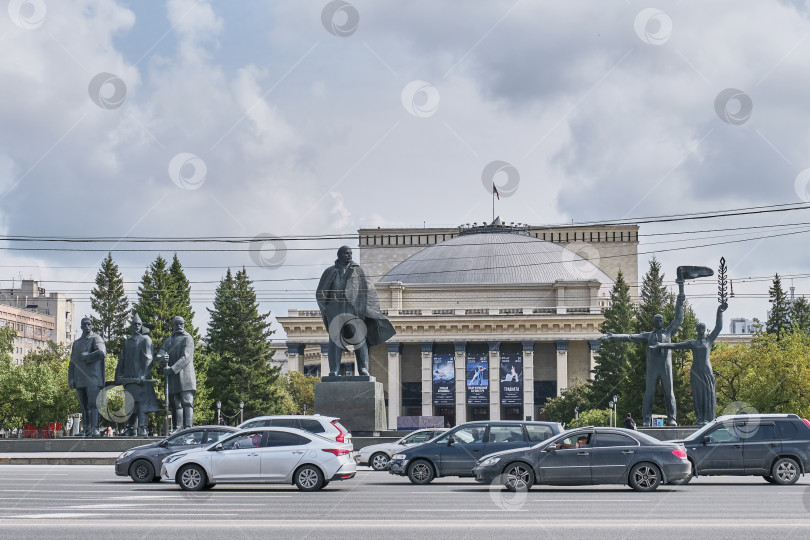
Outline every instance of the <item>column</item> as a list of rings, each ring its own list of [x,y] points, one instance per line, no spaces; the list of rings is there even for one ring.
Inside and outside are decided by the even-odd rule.
[[[401,415],[401,370],[400,372],[402,344],[388,342],[388,378],[387,382],[388,390],[388,425],[389,429],[396,429],[398,417]]]
[[[304,354],[305,344],[300,343],[288,342],[287,345],[288,371],[294,371],[303,372],[304,362]]]
[[[454,342],[455,352],[456,409],[456,425],[466,422],[466,342]]]
[[[534,419],[534,341],[522,341],[523,355],[523,381],[524,403],[523,407],[524,413],[524,417],[529,416]]]
[[[487,344],[489,345],[490,381],[490,420],[496,420],[500,419],[500,347],[501,341],[491,341]]]
[[[328,344],[323,342],[320,346],[321,359],[320,363],[321,369],[321,377],[325,377],[325,376],[329,375],[328,349]]]
[[[433,342],[423,342],[421,345],[421,361],[422,383],[422,416],[433,416],[432,395],[433,385],[432,364]]]
[[[557,396],[561,396],[561,389],[568,387],[568,340],[559,340],[555,342],[557,353],[556,361],[557,391]]]
[[[590,355],[590,368],[589,379],[593,380],[594,376],[594,372],[596,365],[596,355],[600,349],[601,345],[601,340],[588,340]]]

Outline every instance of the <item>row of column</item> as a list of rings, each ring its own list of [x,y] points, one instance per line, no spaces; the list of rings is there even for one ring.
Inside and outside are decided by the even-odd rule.
[[[390,341],[387,345],[388,353],[387,387],[388,393],[388,423],[395,426],[401,413],[401,375],[402,343]],[[456,424],[466,421],[466,341],[454,342],[455,354],[456,395]],[[432,388],[433,342],[421,342],[422,416],[433,415]],[[524,411],[534,411],[534,341],[523,341],[523,402]],[[557,353],[556,364],[557,396],[568,386],[568,340],[557,340],[555,344]],[[292,371],[303,371],[305,343],[287,343],[288,369]],[[488,345],[489,351],[489,381],[500,381],[500,341],[489,341]],[[490,418],[500,418],[500,384],[490,384]],[[595,358],[600,346],[599,340],[589,340],[590,368],[591,373],[595,366]],[[322,374],[329,373],[327,344],[320,344]]]

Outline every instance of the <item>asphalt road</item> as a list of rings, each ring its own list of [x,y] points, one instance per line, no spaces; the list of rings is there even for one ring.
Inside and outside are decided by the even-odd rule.
[[[804,477],[794,486],[774,486],[757,477],[722,477],[699,479],[686,486],[663,486],[653,493],[637,493],[624,486],[534,487],[529,493],[515,495],[465,479],[440,479],[427,486],[412,486],[407,479],[363,469],[354,480],[332,483],[320,493],[301,493],[293,486],[218,486],[204,493],[188,493],[169,483],[137,484],[114,475],[112,466],[90,466],[0,465],[0,538],[154,538],[166,535],[199,538],[367,538],[415,539],[436,538],[470,539],[517,538],[712,538],[810,538],[810,477]]]

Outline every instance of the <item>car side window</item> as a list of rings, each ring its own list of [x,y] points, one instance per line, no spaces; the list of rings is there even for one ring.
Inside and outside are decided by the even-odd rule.
[[[310,440],[302,436],[293,433],[283,432],[268,432],[267,438],[266,447],[304,446],[310,442]]]
[[[573,449],[589,445],[592,435],[589,433],[579,433],[557,440],[556,445],[555,445],[558,450]]]
[[[479,427],[472,427],[462,428],[457,430],[450,435],[454,437],[457,444],[465,444],[482,443],[484,439],[486,428],[484,425]]]
[[[779,437],[783,440],[789,440],[794,439],[798,437],[798,430],[796,426],[793,422],[787,421],[782,421],[775,423],[778,428]]]
[[[167,446],[172,447],[177,446],[198,445],[202,443],[203,439],[204,431],[197,431],[179,435],[172,438],[167,441]]]
[[[540,442],[549,438],[553,435],[553,431],[549,426],[537,425],[525,425],[526,429],[530,442]]]
[[[490,426],[489,434],[487,443],[510,443],[523,442],[524,440],[522,426],[516,423],[515,425],[494,425]]]
[[[229,431],[216,430],[208,431],[207,440],[206,442],[211,443],[217,442],[234,433]]]
[[[303,419],[299,420],[300,424],[300,428],[306,431],[317,434],[318,433],[323,433],[326,431],[321,422],[315,420],[311,420]]]
[[[605,433],[596,433],[595,440],[591,444],[596,447],[605,447],[628,446],[638,446],[638,442],[633,438],[623,434]]]
[[[222,443],[223,450],[235,450],[242,449],[259,448],[261,445],[261,441],[262,437],[260,433],[247,433],[249,434],[240,435],[227,440]]]
[[[421,433],[416,433],[411,435],[407,437],[403,440],[403,444],[414,444],[418,443],[425,442],[431,438],[431,432],[423,432]]]
[[[750,424],[746,426],[746,432],[747,436],[745,439],[746,442],[752,442],[773,441],[776,437],[774,425],[768,424],[752,425]]]
[[[272,427],[298,428],[299,426],[297,419],[286,418],[284,419],[273,419]]]
[[[712,443],[719,443],[740,442],[741,439],[738,434],[738,430],[731,426],[722,426],[707,435]]]
[[[241,429],[249,429],[257,427],[260,427],[264,425],[270,425],[268,424],[264,424],[263,421],[258,420],[256,421],[251,421],[244,424]]]

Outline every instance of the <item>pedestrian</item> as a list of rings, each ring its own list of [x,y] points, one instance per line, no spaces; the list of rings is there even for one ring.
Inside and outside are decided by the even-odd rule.
[[[631,415],[631,413],[627,413],[626,417],[624,421],[624,427],[627,429],[635,430],[637,429],[636,424],[633,419]]]

